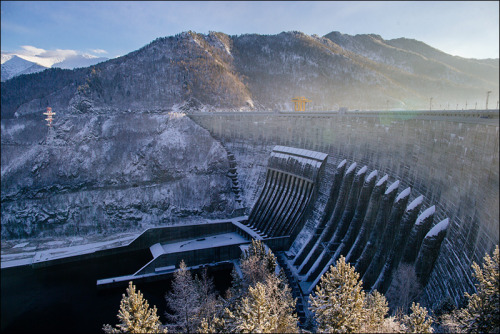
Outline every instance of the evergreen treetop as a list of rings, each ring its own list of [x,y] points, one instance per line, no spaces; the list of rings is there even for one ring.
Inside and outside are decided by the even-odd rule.
[[[484,333],[499,332],[500,326],[500,294],[499,265],[500,261],[499,256],[499,248],[497,245],[491,258],[487,253],[484,258],[484,262],[481,267],[474,262],[472,266],[477,283],[475,284],[477,292],[471,295],[464,293],[468,300],[468,305],[459,312],[459,316],[461,324],[461,328],[467,332]]]
[[[406,328],[406,332],[411,333],[433,333],[432,323],[432,319],[428,316],[427,311],[424,307],[420,307],[419,303],[412,303],[411,309],[412,313],[403,317],[403,323]]]
[[[120,322],[115,328],[108,324],[104,325],[103,328],[104,332],[109,333],[167,333],[167,330],[160,324],[158,313],[155,305],[151,310],[147,301],[144,299],[142,293],[139,291],[136,292],[136,288],[130,280],[127,290],[127,295],[123,294],[118,315],[117,316]]]
[[[337,262],[335,267],[331,266],[329,271],[323,275],[316,289],[315,295],[309,296],[310,309],[314,314],[315,319],[317,323],[318,331],[323,332],[344,333],[357,332],[361,329],[363,322],[363,311],[365,294],[362,288],[362,283],[359,279],[359,274],[355,272],[355,268],[345,263],[345,259],[342,255]]]

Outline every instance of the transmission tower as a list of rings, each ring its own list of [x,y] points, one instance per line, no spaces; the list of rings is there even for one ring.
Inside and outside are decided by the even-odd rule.
[[[47,118],[45,120],[49,123],[47,124],[49,127],[53,127],[52,126],[53,117],[51,117],[57,113],[55,113],[52,112],[52,108],[51,107],[47,107],[47,111],[44,113],[42,114],[47,115]]]
[[[488,105],[489,95],[491,92],[492,91],[487,91],[486,104],[485,109],[487,110],[488,109]]]

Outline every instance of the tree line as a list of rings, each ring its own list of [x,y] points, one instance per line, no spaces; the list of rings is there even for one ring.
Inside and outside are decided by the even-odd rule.
[[[474,276],[476,280],[476,294],[464,293],[468,300],[466,307],[452,309],[438,316],[432,315],[417,303],[412,303],[409,314],[388,315],[388,304],[384,295],[376,291],[364,293],[358,272],[342,257],[323,275],[313,294],[309,295],[309,309],[312,315],[305,326],[300,327],[295,308],[295,302],[282,269],[277,268],[275,255],[261,241],[253,240],[248,249],[242,253],[239,270],[235,267],[232,272],[232,285],[223,296],[217,296],[213,281],[207,274],[206,269],[194,278],[182,260],[179,270],[174,273],[172,288],[165,296],[166,302],[172,312],[166,314],[168,321],[165,325],[160,323],[156,307],[150,308],[147,301],[131,282],[122,298],[118,315],[119,322],[116,327],[106,324],[102,329],[107,333],[161,333],[173,332],[192,333],[308,333],[312,332],[351,333],[359,332],[368,333],[430,333],[434,331],[448,333],[485,333],[498,332],[500,327],[499,260],[499,249],[497,245],[491,257],[486,253],[482,267],[473,262]]]

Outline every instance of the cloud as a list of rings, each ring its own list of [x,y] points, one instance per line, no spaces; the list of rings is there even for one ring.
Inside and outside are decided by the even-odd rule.
[[[39,57],[44,58],[65,58],[78,55],[79,54],[77,51],[73,50],[55,49],[57,50],[48,50],[38,55]]]
[[[46,50],[32,46],[28,45],[21,46],[22,50],[19,53],[26,56],[36,56],[41,54],[45,52]]]
[[[105,50],[101,49],[95,49],[91,50],[92,53],[99,54],[105,54],[109,53]]]

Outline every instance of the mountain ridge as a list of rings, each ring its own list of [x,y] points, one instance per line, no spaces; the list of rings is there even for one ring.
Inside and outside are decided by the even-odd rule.
[[[474,60],[449,55],[420,41],[403,38],[384,40],[381,36],[372,34],[350,35],[332,32],[322,37],[295,31],[271,35],[247,34],[231,36],[220,32],[211,32],[205,35],[189,31],[172,36],[158,38],[147,45],[126,55],[61,75],[72,82],[65,90],[64,97],[59,98],[56,92],[46,87],[48,95],[26,92],[25,97],[2,91],[2,106],[7,108],[5,116],[22,115],[49,105],[65,109],[71,112],[84,112],[94,109],[172,110],[188,101],[193,101],[204,110],[291,110],[293,106],[290,100],[295,95],[308,96],[312,101],[309,110],[337,110],[341,105],[353,109],[419,109],[428,107],[430,96],[437,105],[470,105],[474,102],[483,101],[486,91],[492,91],[491,100],[498,100],[498,60]],[[43,79],[43,77],[29,76],[17,80],[29,82]],[[20,87],[15,78],[5,85],[8,92],[12,86]],[[54,73],[55,81],[59,75]]]
[[[12,55],[12,56],[7,58],[9,59],[2,63],[1,68],[1,81],[4,81],[18,75],[29,74],[34,73],[45,70],[47,67],[42,66],[33,62],[26,60],[16,55]],[[2,61],[4,58],[2,55]]]

